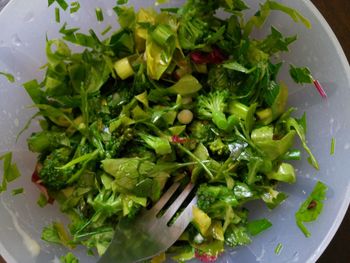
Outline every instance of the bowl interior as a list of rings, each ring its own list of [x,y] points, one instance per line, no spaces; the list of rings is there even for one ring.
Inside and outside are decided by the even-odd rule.
[[[265,35],[272,24],[287,35],[298,35],[299,41],[292,45],[291,52],[282,55],[282,59],[287,61],[279,78],[289,85],[290,98],[289,104],[298,107],[297,116],[306,111],[308,119],[308,141],[320,164],[320,171],[316,171],[307,163],[305,153],[303,161],[296,163],[298,179],[295,185],[284,185],[280,188],[289,194],[289,198],[281,206],[272,211],[267,210],[263,204],[258,202],[249,205],[252,218],[269,218],[273,224],[271,228],[255,238],[250,246],[230,250],[217,262],[314,262],[324,250],[332,238],[342,219],[348,206],[350,197],[350,182],[348,178],[350,141],[348,133],[350,126],[350,119],[347,115],[350,110],[350,72],[348,63],[334,35],[322,17],[309,1],[284,1],[283,2],[300,10],[313,23],[313,28],[309,30],[299,24],[295,24],[283,14],[274,12],[266,25],[255,33],[257,37]],[[4,78],[0,78],[0,153],[11,150],[22,173],[20,180],[12,184],[10,188],[25,187],[25,194],[13,197],[9,192],[0,196],[0,254],[9,262],[36,262],[41,263],[52,262],[66,252],[63,248],[43,242],[40,238],[42,227],[54,220],[66,220],[55,205],[41,208],[36,204],[39,193],[35,186],[29,181],[35,165],[36,156],[27,150],[26,137],[39,127],[34,123],[16,142],[16,136],[31,116],[35,113],[35,109],[28,107],[32,102],[21,86],[24,81],[42,77],[43,72],[38,69],[45,64],[45,37],[54,38],[59,36],[58,31],[62,24],[56,24],[54,16],[54,8],[47,8],[47,2],[40,0],[13,0],[0,15],[0,24],[5,25],[0,32],[0,71],[6,71],[14,74],[17,81],[10,85]],[[72,27],[80,27],[84,32],[91,28],[100,33],[108,25],[118,28],[112,7],[115,1],[84,0],[78,13],[72,14],[61,12],[61,21]],[[323,212],[318,221],[307,226],[313,235],[306,239],[295,224],[294,215],[300,204],[311,191],[317,180],[325,182],[329,188]],[[288,63],[302,66],[307,65],[324,87],[328,95],[328,100],[323,100],[312,86],[298,86],[292,82],[288,74]],[[84,263],[96,262],[96,257],[87,256],[84,249],[78,248],[76,253]],[[95,9],[98,5],[104,10],[105,16],[103,23],[96,23]],[[33,242],[39,243],[41,249],[39,255],[33,257],[34,252],[27,248]],[[136,7],[153,5],[154,1],[135,1],[128,2]],[[331,138],[336,138],[336,147],[334,156],[330,155]],[[275,255],[274,250],[278,243],[284,245],[280,255]],[[258,2],[254,0],[249,0],[252,10],[256,10]],[[173,1],[168,5],[180,4],[184,1]]]

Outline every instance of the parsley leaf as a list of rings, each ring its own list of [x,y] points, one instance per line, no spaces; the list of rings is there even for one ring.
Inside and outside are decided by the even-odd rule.
[[[290,66],[290,70],[289,71],[290,75],[296,83],[300,84],[305,83],[313,83],[313,78],[309,69],[310,68],[304,67],[295,67],[295,66],[291,64]]]

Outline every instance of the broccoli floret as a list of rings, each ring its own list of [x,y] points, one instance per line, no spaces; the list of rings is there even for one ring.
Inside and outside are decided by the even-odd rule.
[[[229,126],[229,122],[227,120],[224,112],[227,106],[227,100],[230,94],[225,90],[212,92],[208,94],[199,96],[197,102],[197,111],[199,118],[205,119],[212,120],[215,125],[220,129],[227,130]]]
[[[28,146],[31,151],[36,152],[41,152],[50,151],[56,148],[64,146],[70,146],[70,142],[69,139],[64,132],[50,131],[40,131],[42,132],[33,133],[27,140]]]
[[[123,151],[124,146],[134,137],[133,130],[134,129],[128,128],[119,136],[113,136],[106,142],[105,142],[106,158],[114,158],[119,156]]]
[[[70,177],[74,174],[75,168],[74,166],[69,167],[64,169],[57,169],[64,165],[71,160],[71,155],[72,151],[69,147],[64,147],[55,150],[48,155],[46,157],[43,163],[41,170],[39,171],[39,175],[44,185],[50,189],[55,190],[59,190],[67,186],[67,182]]]
[[[211,89],[212,90],[228,90],[232,92],[236,92],[237,85],[235,81],[237,81],[237,76],[233,70],[229,71],[226,69],[220,66],[213,66],[209,71],[208,76],[208,80],[207,82]]]
[[[234,207],[239,203],[232,190],[229,189],[225,186],[215,186],[204,184],[202,184],[197,191],[197,195],[198,199],[197,204],[200,209],[209,214],[215,217],[222,217],[223,209],[225,210],[228,205]]]
[[[212,153],[218,155],[218,156],[229,155],[230,153],[230,151],[228,145],[223,143],[221,139],[222,138],[218,138],[216,139],[210,143],[209,144],[209,148]]]
[[[204,143],[214,140],[216,136],[216,129],[212,124],[207,121],[199,121],[197,120],[192,123],[189,128],[191,134],[190,136],[195,139],[196,139],[201,142]]]

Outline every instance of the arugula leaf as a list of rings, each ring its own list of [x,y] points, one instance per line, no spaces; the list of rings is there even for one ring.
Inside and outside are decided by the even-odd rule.
[[[3,160],[3,175],[2,182],[0,186],[0,194],[5,191],[7,190],[7,184],[15,180],[21,176],[21,175],[17,166],[15,163],[12,163],[12,152],[8,152],[1,156],[0,157],[0,161]]]
[[[48,6],[51,6],[54,2],[58,2],[56,3],[64,10],[66,10],[69,6],[65,0],[48,0]]]
[[[24,189],[22,188],[17,188],[12,190],[12,195],[16,195],[20,194],[24,192]]]
[[[297,36],[285,37],[283,37],[282,33],[278,31],[275,27],[271,27],[271,34],[266,37],[267,38],[263,40],[258,43],[258,46],[262,51],[271,55],[280,51],[289,51],[288,46],[292,43],[297,40]]]
[[[241,64],[236,61],[227,61],[222,64],[223,67],[228,69],[240,72],[247,74],[249,74],[256,69],[255,67],[248,69]]]
[[[225,232],[225,242],[228,246],[233,247],[244,245],[247,245],[251,243],[251,240],[248,234],[247,228],[246,227],[242,225],[238,225],[230,224],[226,231]]]
[[[70,4],[70,13],[72,14],[76,12],[80,9],[80,3],[77,1],[73,2]]]
[[[162,155],[168,154],[172,152],[172,150],[168,139],[149,135],[150,134],[141,133],[139,135],[144,142],[150,147],[155,150],[157,154]]]
[[[310,195],[307,198],[301,205],[299,209],[295,214],[295,216],[296,222],[301,231],[303,232],[306,237],[310,237],[312,235],[311,234],[308,230],[303,223],[306,222],[311,222],[317,220],[318,217],[322,211],[323,207],[323,202],[326,198],[327,186],[323,183],[319,181],[318,181]]]
[[[0,75],[1,75],[5,76],[10,83],[14,83],[15,81],[15,77],[13,75],[9,73],[3,72],[0,71]]]
[[[300,84],[305,83],[313,83],[313,78],[309,69],[310,68],[304,67],[295,67],[294,65],[290,64],[290,68],[289,71],[290,75],[296,83]]]
[[[128,2],[128,0],[117,0],[117,4],[121,5],[129,3]]]
[[[263,194],[261,196],[262,199],[266,204],[269,209],[273,209],[277,207],[280,204],[288,197],[285,193],[276,191],[271,187],[269,187],[269,188],[265,190]]]
[[[60,263],[79,263],[79,260],[70,252],[69,252],[65,255],[60,257]]]
[[[247,223],[247,229],[249,233],[253,236],[257,235],[263,231],[271,227],[272,225],[272,224],[269,220],[264,218],[264,219],[257,220],[251,221]]]
[[[39,197],[37,201],[37,203],[41,208],[42,206],[42,208],[46,206],[48,202],[48,200],[45,194],[44,193],[40,193]]]
[[[311,28],[311,24],[309,20],[304,17],[301,13],[294,9],[286,6],[283,4],[273,1],[267,0],[264,4],[260,5],[260,10],[253,16],[249,19],[244,27],[244,37],[247,37],[252,31],[254,26],[259,28],[263,25],[270,14],[271,10],[275,10],[280,11],[288,15],[296,22],[300,22],[304,24],[307,28]]]
[[[295,119],[290,117],[287,121],[287,124],[289,128],[293,128],[295,130],[299,137],[302,143],[302,145],[306,152],[308,153],[309,157],[308,159],[312,166],[317,170],[319,170],[319,165],[317,160],[310,149],[307,144],[305,132],[303,125],[298,123],[299,122]],[[305,124],[305,120],[304,118],[304,122]]]

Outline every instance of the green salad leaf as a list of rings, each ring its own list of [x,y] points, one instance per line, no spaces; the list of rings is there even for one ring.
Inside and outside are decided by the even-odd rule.
[[[318,181],[314,187],[313,191],[310,194],[307,198],[301,205],[299,209],[295,214],[296,223],[297,225],[306,237],[310,237],[312,235],[311,234],[305,226],[304,223],[306,222],[310,222],[314,221],[318,218],[321,213],[323,209],[323,202],[326,198],[327,186],[323,183],[319,181]]]

